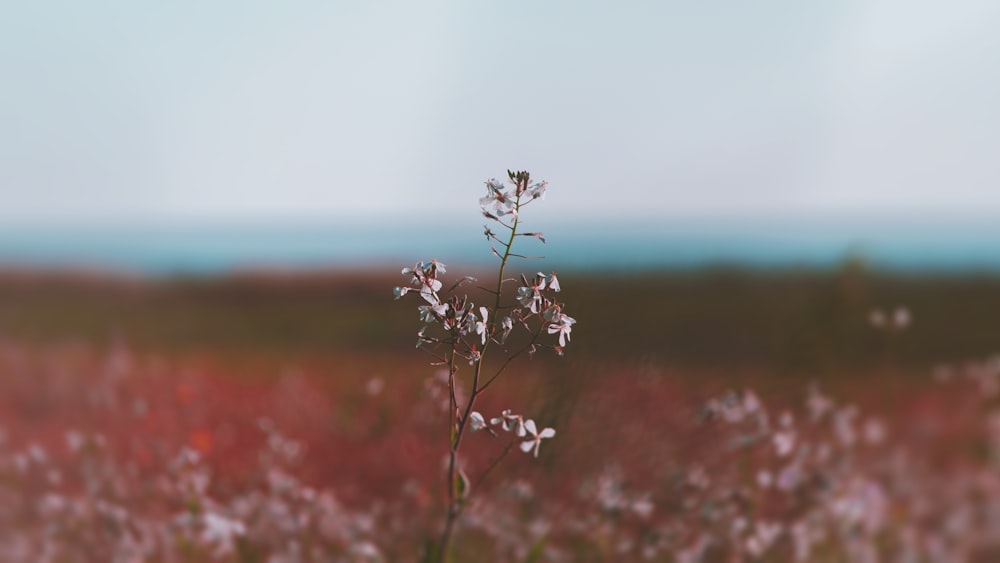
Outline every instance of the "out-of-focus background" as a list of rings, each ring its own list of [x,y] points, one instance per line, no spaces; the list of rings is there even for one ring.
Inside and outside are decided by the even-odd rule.
[[[867,322],[871,309],[909,307],[917,322],[892,345],[895,361],[948,362],[992,351],[996,334],[990,314],[999,262],[998,241],[1000,117],[992,102],[1000,95],[1000,42],[991,25],[1000,12],[991,2],[963,1],[952,6],[885,0],[824,5],[688,6],[658,2],[617,8],[554,3],[472,6],[345,3],[175,5],[153,9],[114,1],[85,6],[51,1],[6,8],[0,35],[5,88],[0,93],[0,264],[6,272],[0,326],[9,337],[47,340],[120,338],[153,346],[251,346],[255,349],[391,347],[409,327],[382,300],[400,267],[433,257],[465,270],[482,271],[494,266],[477,204],[487,178],[523,168],[552,183],[546,200],[524,217],[525,228],[545,232],[548,242],[524,252],[543,256],[523,268],[571,273],[569,290],[582,310],[578,354],[655,357],[671,363],[753,362],[779,370],[821,369],[885,359],[887,343]],[[322,283],[345,272],[353,282]]]
[[[516,167],[552,181],[551,199],[529,221],[552,233],[553,259],[588,268],[680,265],[722,260],[753,264],[798,263],[829,265],[851,252],[898,266],[997,266],[987,241],[995,236],[1000,118],[995,110],[1000,42],[992,28],[1000,10],[989,1],[963,0],[944,8],[936,3],[883,0],[812,5],[694,6],[653,1],[616,9],[556,2],[476,6],[304,2],[293,7],[237,2],[152,8],[111,1],[83,6],[68,2],[41,2],[3,9],[0,155],[2,254],[8,261],[90,262],[143,270],[225,269],[238,264],[353,264],[430,254],[475,258],[464,232],[479,225],[475,204],[485,179]]]
[[[985,2],[846,1],[831,3],[637,3],[616,7],[568,2],[510,2],[490,6],[439,2],[173,3],[155,8],[127,2],[35,2],[0,8],[0,381],[0,474],[15,508],[0,514],[0,556],[21,561],[42,548],[99,561],[135,548],[142,558],[169,557],[175,547],[195,559],[308,552],[315,558],[409,558],[440,516],[440,425],[434,367],[413,345],[419,325],[414,301],[391,299],[401,268],[432,257],[449,265],[446,280],[469,274],[489,280],[497,261],[482,233],[484,181],[521,169],[549,182],[547,196],[522,212],[522,226],[547,238],[518,241],[532,260],[512,262],[513,272],[559,271],[567,313],[579,320],[563,359],[542,353],[499,382],[483,409],[520,408],[560,431],[539,465],[520,458],[488,491],[502,494],[505,482],[553,489],[552,498],[606,508],[609,473],[634,514],[598,536],[548,522],[527,529],[468,524],[469,546],[493,546],[497,558],[526,560],[515,538],[528,533],[532,553],[622,560],[698,549],[711,561],[710,537],[729,515],[689,527],[676,475],[714,474],[698,412],[715,397],[752,390],[778,414],[827,393],[846,410],[865,408],[891,445],[930,465],[928,483],[982,465],[1000,448],[990,416],[1000,340],[1000,164],[1000,35],[1000,4]],[[899,553],[916,536],[920,555],[989,558],[999,540],[956,538],[947,525],[921,520],[875,462],[857,462],[852,477],[869,475],[898,517],[863,527],[879,554]],[[737,545],[783,560],[811,507],[753,500]],[[312,523],[340,517],[354,526],[342,536],[307,526],[278,532],[264,516],[289,489]],[[963,419],[948,418],[957,390],[934,387],[963,375],[982,382]],[[129,532],[82,532],[94,523],[80,514],[101,514]],[[173,491],[139,502],[168,465]],[[933,498],[940,513],[960,511],[952,490]],[[469,455],[479,470],[496,452],[484,446]],[[74,473],[83,455],[108,471]],[[426,530],[392,518],[425,513]],[[309,501],[318,489],[344,505]],[[106,504],[85,506],[82,489]],[[776,536],[754,523],[784,525]],[[253,494],[270,482],[267,502]],[[739,478],[763,479],[749,468]]]

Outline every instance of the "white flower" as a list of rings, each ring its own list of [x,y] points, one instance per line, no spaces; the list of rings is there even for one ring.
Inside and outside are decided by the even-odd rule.
[[[516,214],[516,203],[514,195],[506,191],[505,193],[503,184],[493,178],[486,182],[487,190],[487,195],[481,198],[479,202],[484,212],[489,217],[492,213],[499,217],[508,214]]]
[[[528,439],[520,444],[521,450],[526,453],[534,449],[534,457],[537,458],[541,440],[554,437],[557,432],[551,428],[546,428],[538,433],[535,423],[531,418],[524,422],[524,429],[528,435]]]
[[[541,181],[543,182],[535,183],[528,187],[527,191],[528,195],[530,195],[532,199],[536,199],[540,198],[544,199],[544,195],[547,187],[547,181]]]
[[[424,285],[420,289],[420,294],[422,298],[430,304],[434,305],[440,302],[440,300],[436,292],[442,287],[441,281],[428,279]]]
[[[533,313],[537,313],[537,307],[534,302],[534,296],[531,288],[526,286],[517,288],[516,298],[522,306],[531,307]]]
[[[525,280],[525,286],[518,288],[516,297],[522,306],[529,307],[531,312],[536,315],[539,311],[539,308],[542,303],[541,291],[545,289],[546,285],[546,280],[544,275],[539,272],[536,277],[534,283],[528,286]]]
[[[447,303],[431,306],[419,306],[418,309],[420,320],[426,323],[430,323],[437,320],[438,316],[443,317],[447,313],[449,306]]]
[[[548,330],[549,334],[559,333],[559,344],[561,347],[565,347],[567,341],[571,340],[570,335],[572,329],[572,325],[576,322],[573,318],[559,312],[554,323],[549,325]]]
[[[505,409],[501,414],[501,416],[490,420],[490,424],[493,425],[501,424],[504,431],[510,431],[514,428],[515,434],[519,437],[524,437],[526,434],[522,416],[512,414],[511,409]]]
[[[561,288],[555,272],[552,272],[548,279],[548,287],[556,292],[560,292]]]
[[[488,337],[488,328],[487,324],[488,316],[488,311],[486,307],[480,307],[480,312],[482,316],[482,320],[476,323],[476,333],[481,335],[482,344],[485,345]]]
[[[767,488],[771,486],[773,482],[773,475],[769,471],[765,470],[759,470],[756,475],[756,480],[759,487],[763,488]]]
[[[483,416],[478,411],[473,411],[469,416],[469,426],[471,431],[474,432],[486,428],[487,426],[486,422]]]
[[[509,316],[502,319],[501,324],[502,333],[501,342],[503,342],[506,340],[513,328],[513,319]]]
[[[425,335],[427,326],[423,326],[418,332],[418,337],[416,347],[420,349],[420,346],[426,342],[430,342],[433,340],[428,339]]]

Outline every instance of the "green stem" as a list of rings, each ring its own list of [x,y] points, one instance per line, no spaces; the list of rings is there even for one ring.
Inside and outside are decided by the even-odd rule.
[[[479,382],[485,354],[492,340],[487,338],[475,367],[472,386],[466,406],[458,421],[449,455],[448,480],[448,508],[445,526],[441,535],[439,561],[443,563],[447,560],[455,524],[462,507],[461,503],[455,497],[455,481],[458,452],[464,435],[467,423],[479,391]],[[498,273],[495,303],[492,311],[493,319],[490,325],[490,334],[494,334],[497,327],[497,313],[500,309],[505,269],[510,256],[518,225],[521,196],[517,195],[514,209],[514,220],[510,227],[510,235],[504,251]],[[454,371],[452,367],[454,359],[454,339],[450,361],[451,376],[449,384],[454,398]],[[454,427],[454,412],[449,416],[453,424],[449,429],[449,437]],[[518,193],[523,191],[518,185]],[[525,185],[528,180],[524,179]]]

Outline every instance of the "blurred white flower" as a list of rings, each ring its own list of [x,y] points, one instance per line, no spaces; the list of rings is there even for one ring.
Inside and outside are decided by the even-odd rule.
[[[912,317],[909,309],[903,306],[898,306],[889,314],[880,309],[873,309],[868,316],[869,324],[875,328],[884,329],[891,332],[904,330],[908,328],[912,322]]]
[[[754,414],[763,409],[762,403],[757,395],[751,390],[746,390],[744,394],[743,405],[744,412],[748,415]]]
[[[776,451],[779,457],[786,457],[791,453],[795,445],[795,431],[787,430],[775,432],[772,438]]]
[[[871,325],[876,328],[882,328],[886,323],[886,317],[884,312],[878,309],[873,309],[869,314],[868,320]]]
[[[371,396],[375,396],[381,393],[384,388],[385,383],[382,378],[377,376],[368,380],[365,387],[367,394]]]
[[[530,185],[527,190],[527,194],[533,199],[537,199],[540,198],[544,199],[544,195],[547,187],[547,181],[543,181]]]
[[[787,492],[797,488],[802,479],[802,473],[798,465],[794,461],[781,470],[774,485],[779,489]]]
[[[758,486],[762,488],[767,488],[771,486],[773,482],[773,475],[769,471],[765,470],[761,470],[757,472],[756,479]]]
[[[835,412],[833,419],[834,432],[838,440],[842,446],[847,447],[853,446],[857,438],[853,420],[858,415],[858,408],[854,405],[848,405]]]
[[[76,430],[68,430],[65,437],[66,439],[67,447],[71,453],[77,453],[81,451],[85,444],[86,440],[83,434]]]
[[[698,489],[707,489],[711,483],[708,473],[703,467],[696,465],[689,470],[686,477],[686,483],[691,486]]]
[[[864,439],[867,444],[872,446],[881,444],[885,440],[887,432],[886,431],[885,425],[879,418],[869,418],[865,423],[863,427],[863,433]]]
[[[893,324],[897,330],[901,330],[907,328],[910,324],[912,320],[910,312],[906,307],[901,306],[896,308],[893,314]]]
[[[654,503],[646,496],[642,496],[634,501],[631,506],[633,512],[643,519],[648,519],[651,515],[654,509]]]
[[[482,415],[477,411],[473,411],[469,416],[469,426],[471,431],[474,432],[481,430],[487,427],[486,421]]]
[[[243,523],[208,511],[203,515],[202,520],[204,527],[201,536],[201,540],[216,547],[214,554],[217,557],[222,557],[233,552],[235,548],[235,540],[237,536],[242,536],[247,532]]]
[[[783,526],[779,523],[770,523],[758,521],[755,526],[754,533],[746,542],[746,549],[754,558],[759,558],[768,550],[783,531]]]
[[[824,395],[814,387],[810,391],[810,395],[807,401],[807,407],[812,421],[816,422],[822,418],[828,413],[832,411],[835,405],[833,401]]]

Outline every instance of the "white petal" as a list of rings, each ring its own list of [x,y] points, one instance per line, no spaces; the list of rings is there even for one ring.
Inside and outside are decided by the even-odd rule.
[[[486,426],[485,421],[482,415],[479,412],[475,411],[470,414],[470,429],[474,432],[480,430]]]
[[[487,322],[488,318],[488,309],[482,306],[479,308],[482,315],[482,320],[484,324]]]
[[[436,305],[439,301],[436,295],[426,286],[422,286],[420,292],[421,297],[426,301],[432,305]]]
[[[528,452],[535,446],[535,442],[533,440],[529,440],[520,443],[520,448],[523,452],[527,453]]]
[[[549,288],[556,292],[562,291],[557,278],[553,273],[549,278]]]
[[[537,435],[537,429],[535,423],[532,419],[527,419],[523,424],[524,428],[530,435],[535,436]]]
[[[551,438],[555,436],[556,432],[553,428],[545,428],[540,432],[539,437],[542,438]]]

